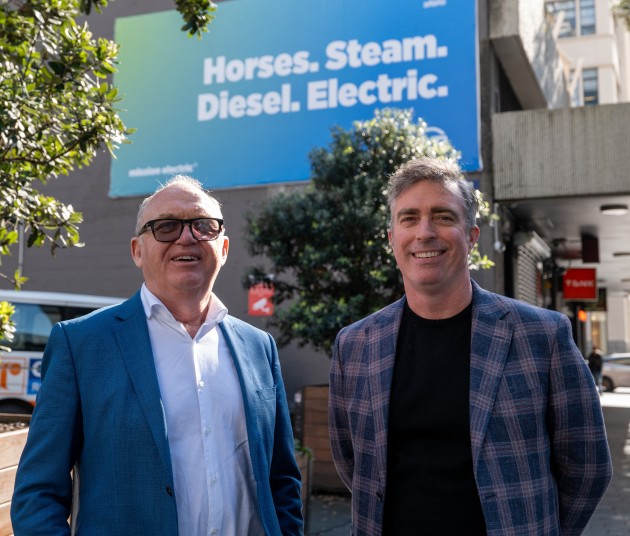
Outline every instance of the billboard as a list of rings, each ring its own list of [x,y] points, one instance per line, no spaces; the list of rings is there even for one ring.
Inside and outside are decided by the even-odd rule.
[[[393,6],[376,0],[321,0],[317,2],[296,2],[292,0],[225,0],[218,4],[217,16],[202,39],[190,38],[178,30],[182,23],[180,13],[170,11],[118,18],[115,27],[115,40],[121,44],[119,71],[113,79],[123,97],[121,114],[127,126],[138,129],[131,137],[132,144],[121,147],[112,161],[110,191],[112,197],[144,195],[176,173],[190,174],[212,189],[308,180],[310,175],[309,152],[330,142],[330,131],[336,124],[349,129],[354,121],[372,118],[375,110],[390,107],[415,109],[415,117],[424,119],[433,135],[444,136],[462,153],[462,167],[467,171],[480,170],[477,25],[475,0],[398,0]]]

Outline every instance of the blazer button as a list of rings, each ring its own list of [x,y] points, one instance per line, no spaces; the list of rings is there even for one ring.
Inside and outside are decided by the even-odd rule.
[[[172,486],[167,485],[165,489],[166,489],[167,494],[172,497],[173,495],[173,491],[171,487]]]
[[[383,501],[383,493],[379,491],[376,495],[378,501],[381,502]]]

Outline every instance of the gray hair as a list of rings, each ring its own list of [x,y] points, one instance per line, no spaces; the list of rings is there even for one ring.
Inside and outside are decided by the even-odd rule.
[[[434,157],[423,157],[406,162],[390,177],[388,184],[388,201],[391,217],[389,225],[393,225],[393,216],[392,211],[395,201],[410,187],[423,180],[428,180],[441,185],[446,188],[450,185],[454,185],[463,202],[467,228],[468,232],[476,225],[476,219],[480,206],[476,191],[473,185],[464,178],[461,168],[454,160]]]
[[[210,194],[210,192],[203,187],[202,183],[198,180],[186,175],[175,175],[166,182],[162,184],[149,196],[143,200],[139,206],[136,223],[135,235],[138,235],[143,225],[143,218],[147,207],[156,194],[168,188],[178,186],[191,190],[197,190],[220,208],[221,206],[218,200]]]

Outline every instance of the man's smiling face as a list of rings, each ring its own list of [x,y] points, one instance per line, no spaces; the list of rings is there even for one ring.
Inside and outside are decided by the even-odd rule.
[[[406,293],[430,294],[434,295],[454,291],[469,281],[468,254],[478,239],[479,229],[475,226],[468,232],[463,202],[455,186],[446,187],[429,180],[421,180],[408,188],[396,199],[392,207],[392,227],[389,233],[390,240],[398,266],[402,274]]]
[[[192,235],[189,225],[185,225],[179,239],[173,242],[167,243],[157,241],[149,230],[132,239],[131,245],[133,261],[142,271],[148,289],[163,301],[169,296],[183,292],[195,295],[206,295],[211,291],[219,271],[227,257],[229,241],[222,231],[216,240],[208,241],[198,241]],[[143,215],[143,223],[154,219],[167,218],[183,219],[209,217],[222,218],[220,208],[214,200],[191,187],[175,185],[166,188],[156,194],[147,206]]]

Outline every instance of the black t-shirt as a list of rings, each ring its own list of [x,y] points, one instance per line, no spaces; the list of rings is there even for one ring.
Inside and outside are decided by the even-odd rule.
[[[472,317],[472,305],[454,317],[442,320],[427,320],[415,315],[407,305],[404,311],[398,338],[389,410],[388,437],[387,480],[384,510],[384,536],[422,535],[461,536],[486,535],[486,529],[473,473],[469,420],[470,345]]]

